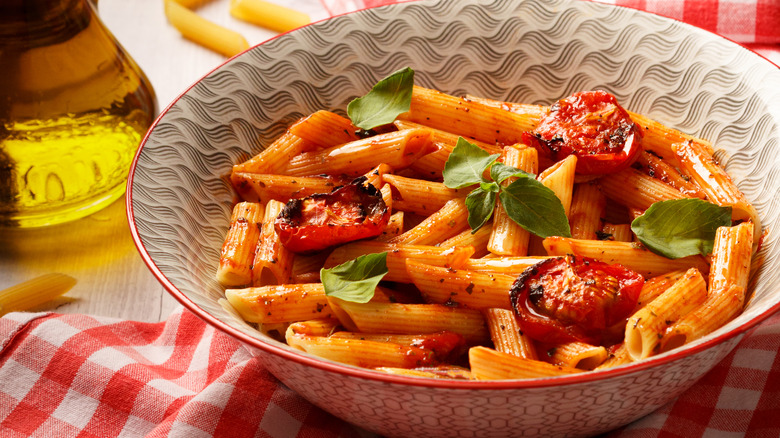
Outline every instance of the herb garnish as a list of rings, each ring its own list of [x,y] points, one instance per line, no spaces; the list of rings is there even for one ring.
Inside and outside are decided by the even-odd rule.
[[[414,81],[414,72],[409,66],[393,73],[380,81],[365,96],[354,99],[347,105],[347,113],[353,124],[362,130],[367,131],[379,126],[385,125],[393,122],[399,114],[409,111],[411,103]]]
[[[717,228],[721,226],[731,226],[731,207],[722,207],[700,199],[691,198],[656,202],[647,209],[643,215],[636,218],[631,224],[631,228],[639,240],[643,244],[654,253],[673,259],[698,254],[705,256],[712,252]]]
[[[534,175],[513,167],[496,162],[498,154],[492,155],[461,137],[446,162],[443,173],[444,183],[448,188],[461,188],[474,185],[479,185],[466,196],[466,205],[469,213],[468,221],[474,233],[491,218],[496,203],[496,199],[500,199],[503,207],[509,217],[525,229],[534,234],[543,238],[555,235],[567,237],[571,235],[568,221],[562,204],[554,192],[535,179]],[[518,179],[504,188],[499,184],[512,176]],[[484,178],[484,172],[489,169],[491,179]]]
[[[320,269],[320,276],[326,295],[357,303],[365,303],[370,301],[378,284],[388,272],[386,260],[387,252],[382,253],[366,254],[329,269]]]

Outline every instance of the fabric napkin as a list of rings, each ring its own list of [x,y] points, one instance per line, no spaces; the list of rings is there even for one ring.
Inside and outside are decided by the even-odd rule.
[[[85,315],[46,313],[12,313],[0,319],[0,437],[244,437],[301,438],[310,437],[367,437],[374,436],[318,409],[280,383],[234,339],[210,326],[181,307],[161,323],[145,323]],[[611,437],[780,436],[780,318],[778,314],[747,333],[736,349],[694,386],[672,402],[644,418],[605,435]],[[666,15],[723,35],[759,51],[778,63],[780,48],[780,0],[612,0],[608,2]],[[331,15],[396,2],[392,0],[321,0]]]
[[[374,436],[318,409],[277,381],[239,342],[209,325],[181,307],[162,323],[145,323],[92,316],[49,313],[12,313],[0,319],[0,437],[182,437],[363,438]],[[616,437],[779,436],[780,427],[780,314],[751,330],[733,352],[683,395],[655,412],[605,436]]]

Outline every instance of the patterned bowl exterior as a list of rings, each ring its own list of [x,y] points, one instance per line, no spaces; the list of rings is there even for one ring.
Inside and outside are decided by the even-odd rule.
[[[734,347],[744,332],[779,309],[776,287],[780,282],[780,249],[778,242],[780,167],[780,69],[730,41],[684,24],[642,12],[602,4],[564,0],[439,0],[398,4],[335,17],[280,36],[235,57],[191,87],[166,110],[151,129],[135,160],[128,185],[128,215],[139,252],[164,286],[189,309],[262,355],[269,369],[287,385],[327,411],[370,430],[390,436],[488,436],[583,435],[602,432],[627,423],[667,403],[709,370]],[[690,345],[646,361],[602,372],[548,379],[490,382],[445,381],[392,376],[321,360],[264,337],[222,305],[223,290],[214,279],[220,249],[228,224],[234,194],[227,179],[232,165],[254,155],[300,117],[324,108],[343,113],[347,103],[370,88],[377,80],[406,65],[415,68],[417,84],[455,94],[469,94],[544,105],[578,90],[600,88],[613,92],[625,106],[681,130],[711,140],[744,193],[756,206],[767,230],[752,280],[753,295],[745,313],[713,334]]]

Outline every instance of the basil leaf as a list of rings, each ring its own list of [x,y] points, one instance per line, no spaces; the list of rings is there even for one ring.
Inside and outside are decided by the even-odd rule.
[[[399,114],[409,111],[411,103],[414,81],[414,72],[411,68],[407,67],[393,73],[380,81],[365,96],[352,100],[347,107],[347,113],[353,124],[363,130],[367,130],[393,122]]]
[[[551,236],[571,237],[569,224],[562,203],[552,190],[530,176],[515,175],[519,178],[503,189],[499,195],[502,204],[508,216],[525,229],[534,234],[543,238]]]
[[[467,195],[465,200],[465,204],[468,210],[468,222],[472,230],[472,234],[478,230],[489,220],[493,213],[496,201],[496,194],[498,190],[496,184],[496,190],[485,190],[482,188],[477,188]]]
[[[379,282],[388,272],[386,261],[387,252],[359,256],[355,259],[329,269],[321,269],[320,276],[326,295],[357,303],[365,303],[370,301]]]
[[[459,137],[455,147],[448,158],[443,171],[443,179],[445,186],[456,189],[479,183],[484,181],[483,174],[484,170],[494,162],[501,154],[496,154],[492,155],[461,137]]]
[[[515,167],[506,165],[502,163],[495,163],[491,168],[490,172],[491,174],[491,178],[498,183],[501,183],[508,178],[513,177],[529,176],[533,178],[536,177],[532,174],[524,171]]]
[[[644,214],[636,218],[631,225],[632,230],[637,236],[640,242],[654,253],[673,259],[698,254],[705,256],[712,252],[716,231],[719,226],[731,226],[731,207],[723,207],[698,199],[680,199],[656,202],[647,209]]]

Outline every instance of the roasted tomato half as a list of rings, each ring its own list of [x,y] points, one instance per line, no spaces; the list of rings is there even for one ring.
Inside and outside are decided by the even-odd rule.
[[[542,153],[555,161],[560,161],[573,153],[578,157],[576,172],[585,175],[597,175],[613,173],[628,167],[638,158],[641,148],[642,131],[632,120],[626,110],[620,106],[613,95],[603,91],[587,91],[576,93],[557,102],[551,106],[547,115],[543,116],[537,128],[523,137]]]
[[[510,291],[510,299],[514,312],[520,323],[523,333],[536,340],[551,343],[563,343],[573,341],[581,341],[597,345],[614,343],[611,334],[615,332],[616,325],[624,324],[635,308],[644,280],[641,275],[619,264],[611,265],[593,259],[570,256],[547,259],[528,268],[518,276]]]
[[[339,187],[328,193],[315,194],[304,198],[289,200],[274,222],[276,232],[284,246],[295,253],[310,253],[332,246],[356,240],[373,237],[380,235],[388,222],[390,213],[379,191],[370,184],[366,184],[366,177],[359,177],[349,184]]]

